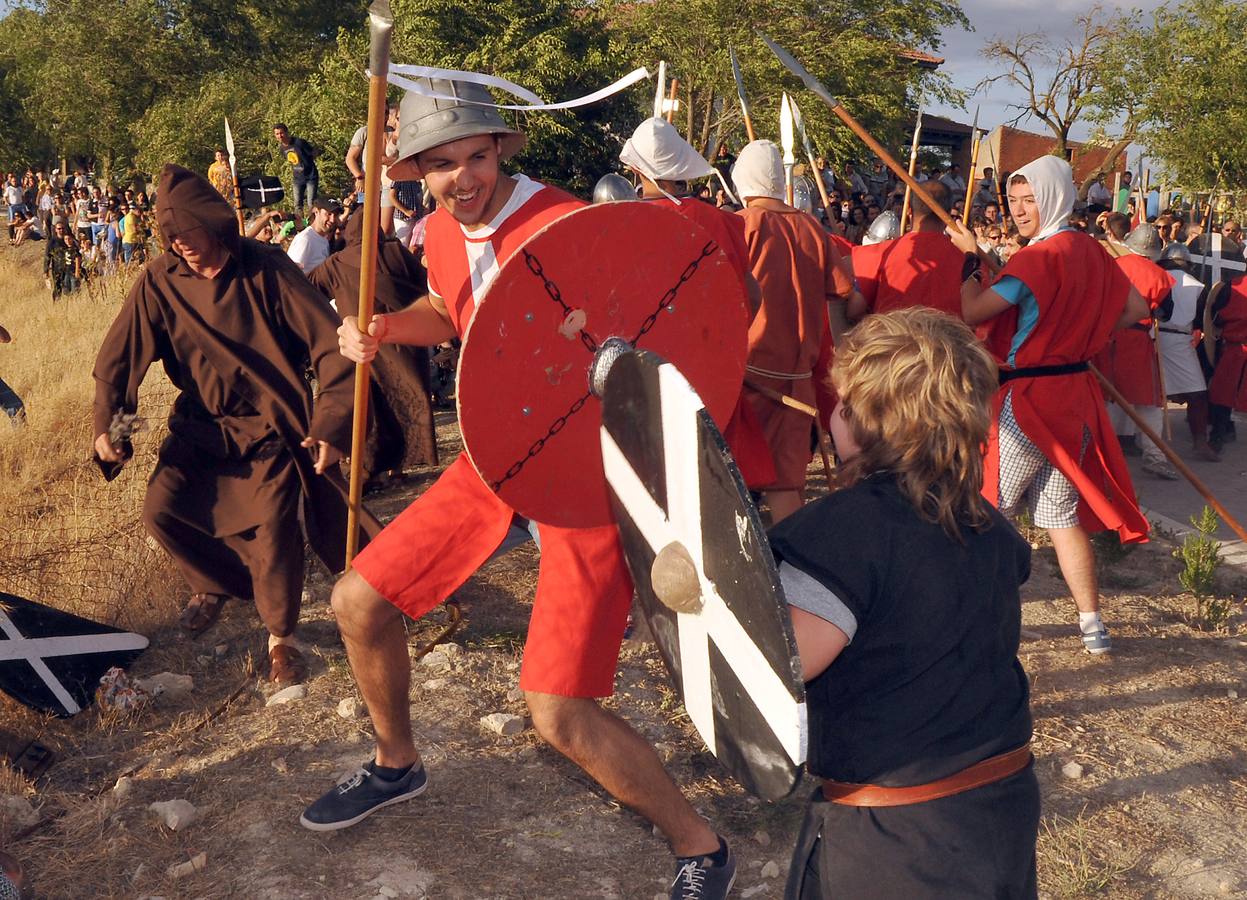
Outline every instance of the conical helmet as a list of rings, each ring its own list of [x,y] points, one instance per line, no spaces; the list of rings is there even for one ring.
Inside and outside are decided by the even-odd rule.
[[[1124,243],[1133,253],[1144,256],[1153,261],[1158,261],[1161,257],[1163,243],[1157,229],[1153,224],[1142,223],[1137,226],[1126,236]]]
[[[882,213],[872,222],[862,240],[863,245],[871,245],[897,238],[900,234],[900,221],[893,211],[889,210]]]
[[[598,204],[607,202],[637,200],[636,190],[632,184],[620,174],[614,173],[608,173],[600,178],[595,185],[592,197],[592,203]]]

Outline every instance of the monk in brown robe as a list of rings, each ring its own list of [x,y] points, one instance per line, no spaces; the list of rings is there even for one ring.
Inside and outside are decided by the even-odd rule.
[[[166,251],[145,266],[108,333],[95,363],[94,451],[104,467],[123,465],[128,453],[109,432],[118,413],[135,413],[140,385],[150,365],[159,361],[179,391],[145,498],[143,517],[148,531],[174,558],[193,592],[181,625],[195,635],[215,622],[226,597],[252,598],[269,633],[270,678],[277,683],[297,683],[306,677],[306,665],[294,636],[302,595],[305,538],[332,573],[344,567],[346,502],[338,461],[350,448],[353,367],[337,351],[337,316],[282,250],[238,236],[234,213],[203,176],[169,164],[161,172],[156,213]],[[307,365],[315,372],[320,390],[314,401],[304,374]],[[377,523],[366,515],[366,533]]]
[[[397,473],[416,466],[436,466],[438,461],[430,399],[428,354],[425,348],[400,345],[386,345],[372,362],[368,436],[362,466],[374,484],[381,473]],[[398,241],[379,234],[375,296],[376,313],[396,313],[427,293],[427,276],[417,258]],[[358,207],[347,223],[345,231],[346,247],[306,274],[309,280],[335,303],[339,316],[357,316],[363,242],[363,210]]]

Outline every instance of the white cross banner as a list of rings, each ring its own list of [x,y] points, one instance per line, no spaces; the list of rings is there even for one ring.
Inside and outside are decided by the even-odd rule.
[[[649,352],[627,353],[613,365],[603,397],[602,451],[616,517],[643,612],[693,723],[709,749],[747,789],[769,800],[791,792],[806,756],[807,727],[804,691],[785,603],[759,520],[718,432],[696,393],[674,367]],[[649,577],[657,553],[673,544],[683,546],[692,561],[700,594],[699,609],[680,613],[661,604]]]
[[[243,179],[239,186],[243,196],[244,206],[249,209],[254,209],[275,204],[284,199],[284,189],[276,176],[254,175]]]
[[[100,678],[111,666],[127,666],[149,643],[146,637],[87,620],[10,594],[0,593],[0,688],[25,705],[61,716],[73,716],[91,701]]]

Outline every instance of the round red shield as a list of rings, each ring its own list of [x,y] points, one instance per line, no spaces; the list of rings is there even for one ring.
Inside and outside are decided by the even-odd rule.
[[[459,420],[466,452],[483,480],[517,513],[540,522],[565,527],[587,527],[613,523],[599,442],[600,402],[589,386],[595,358],[617,353],[621,341],[657,353],[674,364],[702,397],[714,421],[724,425],[736,403],[743,378],[748,324],[743,287],[725,253],[704,229],[671,209],[644,202],[619,202],[582,208],[562,217],[531,237],[503,266],[475,312],[463,341],[457,383]]]

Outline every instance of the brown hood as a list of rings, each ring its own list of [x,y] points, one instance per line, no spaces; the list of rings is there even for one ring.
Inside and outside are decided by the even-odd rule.
[[[241,246],[235,213],[221,196],[203,176],[175,164],[166,164],[160,174],[157,191],[156,216],[164,249],[170,252],[170,236],[201,226],[219,239],[233,256],[239,257]]]

